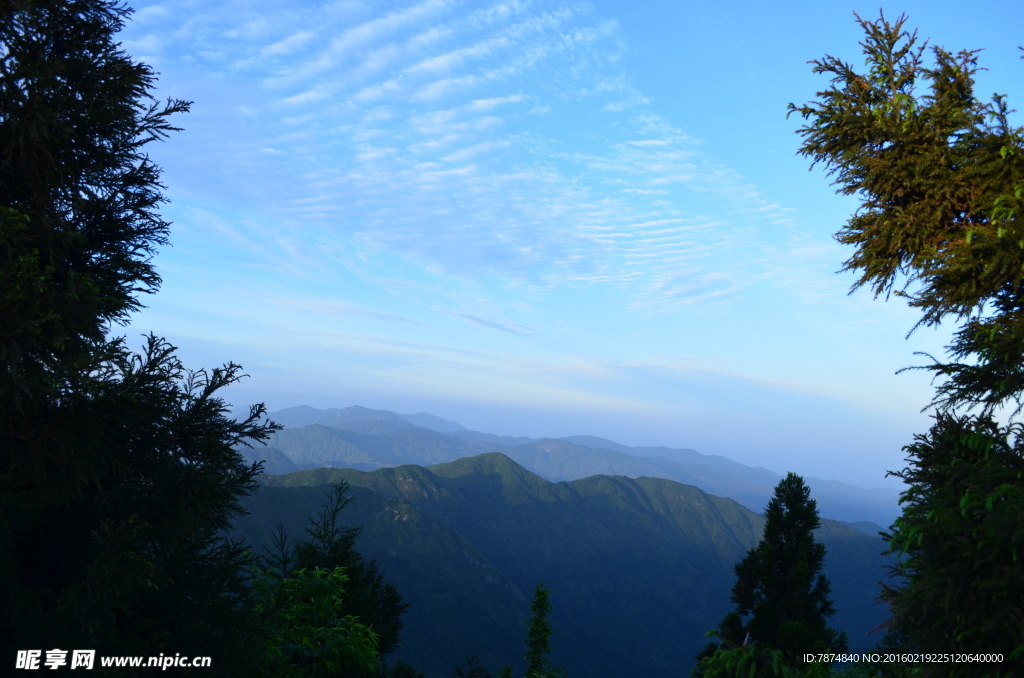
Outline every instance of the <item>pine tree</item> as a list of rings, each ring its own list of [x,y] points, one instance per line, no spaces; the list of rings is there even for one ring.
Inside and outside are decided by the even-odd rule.
[[[525,678],[564,678],[565,674],[564,668],[552,668],[549,663],[548,656],[551,651],[550,641],[551,637],[551,628],[550,621],[551,613],[550,592],[541,581],[536,587],[531,604],[531,616],[527,624],[526,651],[525,655],[526,667]]]
[[[989,410],[1024,393],[1024,229],[1019,217],[1024,206],[1024,129],[1010,126],[1008,104],[1000,94],[989,104],[977,100],[973,90],[979,49],[955,54],[934,46],[935,65],[930,69],[923,64],[925,45],[917,45],[916,33],[905,32],[906,15],[891,23],[883,17],[873,23],[857,18],[866,35],[863,47],[869,72],[860,74],[850,65],[830,56],[814,62],[814,72],[832,75],[832,88],[818,93],[819,101],[789,108],[811,122],[798,131],[805,138],[799,152],[827,165],[841,194],[860,196],[863,205],[835,237],[856,250],[843,268],[860,274],[854,289],[868,285],[876,295],[895,293],[923,312],[916,326],[936,326],[946,317],[967,321],[950,349],[955,361],[946,365],[937,361],[926,369],[949,379],[940,386],[936,403],[952,407],[979,403]],[[929,93],[917,94],[922,83]]]
[[[550,592],[542,582],[536,586],[533,599],[531,603],[531,616],[527,626],[526,649],[525,659],[527,666],[525,675],[529,678],[546,674],[548,667],[548,656],[551,652],[550,643],[551,632],[550,623],[551,608],[550,603]]]
[[[1024,547],[1024,424],[1001,426],[986,416],[952,416],[939,414],[932,429],[907,447],[910,465],[898,474],[911,488],[903,497],[903,515],[898,518],[888,539],[891,551],[901,556],[895,569],[896,581],[884,587],[882,599],[889,602],[894,618],[892,623],[906,649],[925,652],[982,653],[993,651],[1004,654],[1004,663],[966,664],[943,667],[921,666],[919,675],[956,677],[1014,675],[1012,666],[1024,663],[1024,578],[1020,574],[1020,560]]]
[[[168,117],[188,110],[189,102],[171,100],[163,106],[150,99],[154,71],[123,53],[115,38],[130,11],[112,0],[13,0],[0,4],[0,336],[0,601],[0,655],[8,661],[17,649],[94,648],[99,654],[156,655],[162,652],[214,656],[211,675],[243,675],[248,664],[247,640],[256,622],[247,607],[246,552],[221,537],[260,468],[246,465],[234,446],[266,438],[274,427],[261,421],[263,406],[255,406],[243,422],[230,419],[217,391],[242,377],[234,363],[210,371],[185,369],[168,343],[150,335],[140,353],[133,353],[109,328],[139,307],[138,294],[155,292],[159,282],[150,257],[166,239],[169,225],[154,211],[163,200],[158,169],[146,156],[143,146],[174,131]]]
[[[737,580],[732,590],[732,600],[737,609],[725,617],[716,633],[720,642],[710,644],[698,657],[698,675],[711,676],[716,654],[749,648],[751,661],[781,670],[780,662],[790,669],[803,668],[802,654],[809,652],[844,652],[847,645],[846,635],[827,627],[827,618],[835,613],[829,596],[831,584],[821,571],[825,556],[825,547],[815,541],[812,531],[820,526],[816,505],[800,476],[790,472],[776,487],[765,513],[766,520],[762,539],[735,568]]]
[[[904,30],[906,15],[891,23],[882,16],[874,23],[857,18],[865,33],[866,73],[829,55],[815,63],[815,72],[829,74],[833,85],[812,104],[791,108],[810,122],[798,131],[805,138],[799,152],[827,165],[842,193],[862,198],[862,206],[836,238],[857,249],[844,268],[861,274],[854,288],[868,285],[877,294],[894,292],[923,312],[917,325],[936,325],[948,316],[962,322],[944,362],[932,357],[927,368],[937,379],[935,425],[907,448],[909,467],[894,473],[910,485],[901,499],[905,509],[888,538],[889,552],[901,556],[894,582],[883,591],[893,613],[890,637],[912,649],[935,652],[974,651],[995,647],[1015,659],[1003,667],[990,664],[922,665],[920,675],[1015,675],[1011,666],[1024,660],[1024,599],[1017,560],[1024,544],[1020,425],[1001,426],[994,421],[996,412],[1006,407],[1012,421],[1020,415],[1024,385],[1024,184],[1024,127],[1012,128],[1005,96],[997,95],[987,104],[973,94],[979,49],[952,53],[934,46],[934,66],[924,64],[925,45],[918,45],[916,34]]]
[[[341,567],[344,571],[347,582],[343,605],[344,613],[355,617],[373,628],[378,637],[377,650],[381,656],[393,653],[400,643],[401,618],[408,606],[393,584],[386,582],[376,560],[366,560],[354,547],[362,528],[338,526],[337,521],[341,511],[352,501],[349,482],[342,481],[333,486],[326,503],[306,528],[307,537],[290,544],[288,535],[280,528],[274,540],[275,547],[269,559],[264,559],[264,564],[282,573],[287,573],[297,570],[313,571],[318,569],[330,571]]]

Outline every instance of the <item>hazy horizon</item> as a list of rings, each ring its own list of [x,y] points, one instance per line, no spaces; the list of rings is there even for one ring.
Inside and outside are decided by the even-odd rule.
[[[588,436],[605,439],[629,447],[662,447],[672,449],[694,449],[689,447],[648,442],[643,443],[597,435],[581,431],[565,434],[549,434],[545,433],[530,435],[515,431],[499,432],[466,425],[461,421],[444,417],[438,418],[462,426],[466,430],[511,437],[525,437],[535,439],[561,439],[576,436]],[[848,479],[832,477],[819,477],[820,480],[834,480],[865,489],[890,489],[904,487],[896,478],[885,482],[865,485]],[[380,408],[365,408],[377,411],[389,411],[401,416],[414,416],[420,414],[438,416],[435,412],[419,410],[406,412],[382,407]],[[791,469],[770,468],[756,463],[746,463],[747,466],[764,468],[782,477]],[[279,408],[268,409],[268,417],[273,421],[273,415],[289,409],[312,406],[303,404]],[[358,403],[341,407],[314,407],[318,411],[342,410],[352,407],[366,407]],[[248,413],[248,408],[236,407],[232,409],[237,417]],[[808,477],[814,477],[809,474],[804,474]],[[708,455],[699,450],[693,450]]]
[[[902,447],[928,428],[929,375],[897,369],[926,362],[915,350],[940,356],[953,328],[910,330],[918,316],[901,301],[847,293],[854,276],[835,273],[852,253],[831,238],[858,207],[855,198],[836,196],[823,169],[796,155],[800,117],[785,118],[787,103],[806,103],[829,85],[806,61],[833,54],[864,70],[854,12],[874,20],[880,3],[706,4],[532,1],[299,2],[140,2],[122,37],[125,50],[160,73],[155,95],[194,100],[193,111],[172,121],[185,130],[146,148],[164,169],[172,243],[154,259],[164,285],[122,333],[137,347],[144,331],[166,336],[192,369],[239,362],[252,377],[225,392],[234,405],[365,407],[409,413],[428,412],[482,432],[529,437],[595,435],[626,444],[690,448],[754,466],[870,487],[893,486],[884,472],[904,467]],[[936,2],[881,3],[889,20],[906,11],[921,38],[953,50],[981,48],[977,93],[1006,93],[1011,107],[1021,107],[1020,6],[1006,2]]]

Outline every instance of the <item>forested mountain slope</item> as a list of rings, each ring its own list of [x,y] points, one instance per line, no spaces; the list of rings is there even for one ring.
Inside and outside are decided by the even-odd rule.
[[[551,481],[573,480],[596,475],[621,475],[633,478],[645,476],[664,478],[695,486],[714,495],[731,498],[757,513],[764,508],[781,476],[764,468],[746,466],[720,456],[702,454],[694,450],[659,447],[630,447],[595,436],[571,436],[559,439],[500,436],[467,430],[459,424],[424,413],[406,415],[360,407],[323,410],[302,406],[271,413],[269,417],[288,426],[271,437],[268,448],[240,450],[251,461],[266,460],[265,472],[275,474],[326,466],[366,470],[406,464],[429,465],[489,452],[501,452],[526,468]],[[835,481],[807,478],[822,517],[851,522],[869,521],[887,527],[898,514],[897,491],[884,489],[866,490]],[[865,527],[871,535],[879,528]]]
[[[503,454],[491,453],[429,467],[403,466],[367,472],[324,468],[265,478],[260,491],[246,502],[252,514],[238,520],[236,534],[264,544],[270,529],[279,523],[300,537],[305,519],[319,508],[333,481],[349,480],[355,499],[342,514],[344,524],[365,526],[357,547],[375,559],[410,604],[399,656],[434,677],[448,676],[465,654],[479,653],[492,671],[504,664],[520,667],[530,591],[542,579],[551,591],[554,613],[553,662],[567,665],[572,676],[686,676],[709,631],[729,608],[734,565],[760,538],[764,519],[734,502],[670,480],[644,477],[598,476],[554,484],[524,468]],[[852,646],[867,646],[867,631],[885,619],[885,611],[873,605],[878,581],[885,577],[882,541],[827,519],[817,534],[827,548],[826,574],[832,579],[836,609],[835,626],[850,632]]]

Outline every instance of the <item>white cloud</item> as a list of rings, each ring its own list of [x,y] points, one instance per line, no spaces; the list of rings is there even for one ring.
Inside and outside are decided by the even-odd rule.
[[[460,149],[442,158],[443,161],[450,163],[460,162],[475,156],[498,148],[510,146],[510,142],[504,139],[503,141],[485,142]]]
[[[528,285],[532,289],[596,284],[620,287],[631,296],[633,308],[655,310],[727,299],[756,281],[770,280],[797,291],[803,279],[796,266],[762,264],[762,253],[794,247],[768,231],[792,229],[792,214],[699,148],[701,143],[649,110],[649,100],[636,90],[618,58],[624,49],[616,22],[599,20],[584,4],[498,2],[467,9],[442,0],[400,6],[377,17],[373,5],[336,5],[326,11],[245,9],[221,58],[243,65],[248,81],[234,89],[248,99],[230,101],[232,111],[244,109],[251,142],[211,138],[217,153],[204,153],[204,161],[227,157],[220,171],[246,182],[245,204],[262,222],[279,224],[248,237],[251,250],[267,252],[261,238],[301,262],[304,272],[317,268],[317,249],[302,245],[314,228],[318,239],[335,238],[371,257],[380,252],[394,252],[435,275],[474,279],[495,274],[511,285]],[[208,46],[230,18],[211,9],[166,30],[187,32],[195,48]],[[567,120],[601,111],[608,117],[603,131],[583,138]],[[772,256],[774,261],[794,261],[800,257]],[[153,46],[163,38],[152,32]]]
[[[264,57],[272,57],[285,56],[293,53],[305,46],[312,40],[315,34],[312,30],[300,30],[279,41],[265,47],[260,50],[260,55]]]
[[[532,328],[500,318],[486,317],[475,314],[441,309],[436,308],[434,309],[445,314],[465,321],[476,326],[516,336],[538,335],[538,331]]]
[[[420,326],[420,323],[393,313],[372,310],[360,305],[336,300],[272,298],[268,300],[277,306],[287,309],[293,309],[305,311],[321,315],[356,316],[381,321],[402,323]]]

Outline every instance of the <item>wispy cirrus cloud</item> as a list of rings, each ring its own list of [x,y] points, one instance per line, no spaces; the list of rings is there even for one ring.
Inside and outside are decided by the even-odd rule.
[[[276,299],[272,302],[281,307],[309,312],[319,315],[356,316],[379,321],[403,323],[412,325],[421,326],[420,322],[406,318],[396,314],[378,311],[353,303],[334,300],[312,299]]]
[[[831,466],[840,439],[858,466],[871,449],[897,456],[910,430],[871,440],[880,418],[852,420],[850,402],[893,413],[928,402],[929,385],[905,386],[890,379],[912,350],[942,351],[943,337],[917,333],[912,347],[900,343],[913,319],[898,306],[844,295],[851,278],[833,275],[850,253],[828,237],[856,206],[792,163],[796,142],[782,121],[783,96],[799,102],[814,86],[792,73],[815,55],[763,48],[766,34],[809,48],[798,25],[728,15],[714,3],[679,4],[671,30],[664,30],[665,15],[635,3],[593,5],[573,0],[335,0],[283,3],[266,0],[132,0],[140,9],[122,38],[126,50],[161,73],[159,94],[196,101],[171,143],[146,147],[165,172],[174,247],[156,260],[167,282],[140,324],[213,346],[253,367],[253,387],[301,403],[316,389],[329,406],[361,402],[353,388],[376,393],[382,408],[400,409],[386,400],[410,394],[429,412],[434,398],[521,414],[509,431],[545,412],[579,411],[580,432],[618,417],[644,421],[630,430],[723,453],[721,439],[733,436],[731,448],[761,459],[766,445],[789,451],[799,431],[803,450]],[[678,352],[701,358],[690,362],[656,358]],[[827,41],[850,41],[837,31]]]
[[[525,336],[538,334],[538,330],[505,319],[491,316],[487,318],[483,315],[434,307],[435,310],[449,316],[460,319],[476,326],[516,336]]]
[[[202,160],[235,181],[225,191],[239,210],[257,211],[266,227],[261,237],[308,260],[332,236],[367,261],[377,252],[396,252],[433,274],[469,280],[492,275],[537,291],[567,285],[609,285],[627,292],[635,309],[654,311],[725,300],[754,283],[791,278],[799,274],[763,263],[764,253],[791,247],[777,235],[792,226],[788,209],[761,196],[756,188],[701,149],[701,143],[652,112],[621,63],[624,48],[616,22],[602,19],[587,4],[568,2],[497,2],[480,5],[441,0],[405,3],[383,11],[373,2],[297,8],[239,1],[189,12],[167,5],[145,7],[132,40],[160,52],[159,60],[177,59],[214,83],[229,78],[241,99],[215,100],[216,116],[203,118],[220,131],[226,125],[242,131],[240,137],[204,130],[211,147]],[[601,117],[604,134],[575,134],[570,125],[574,117]],[[302,248],[303,238],[322,245]]]

